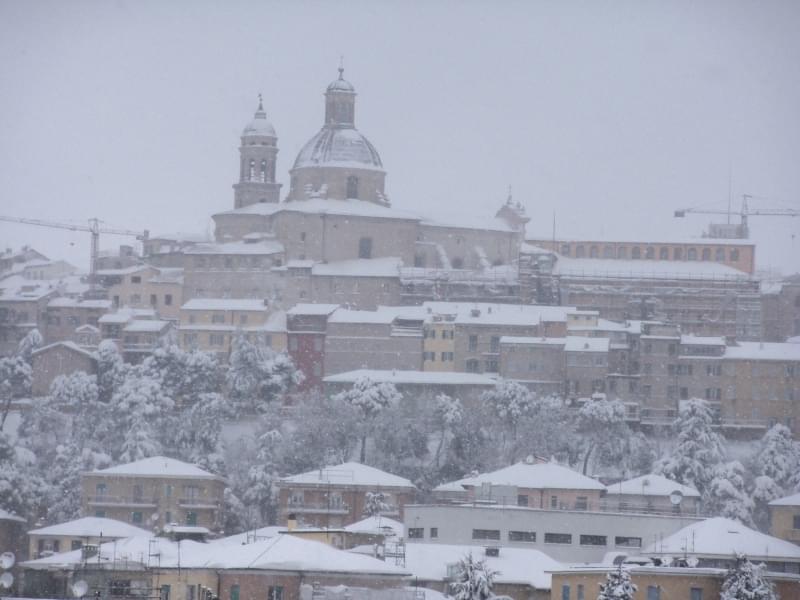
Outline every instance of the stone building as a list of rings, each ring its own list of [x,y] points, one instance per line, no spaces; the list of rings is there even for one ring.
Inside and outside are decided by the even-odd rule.
[[[211,531],[218,531],[222,525],[224,479],[190,464],[166,457],[158,456],[100,470],[83,473],[81,477],[81,502],[83,515],[110,518],[148,529],[162,528],[173,523],[206,528]]]

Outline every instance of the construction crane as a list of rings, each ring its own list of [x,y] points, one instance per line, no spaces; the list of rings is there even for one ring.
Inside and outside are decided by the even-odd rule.
[[[768,208],[756,209],[750,209],[747,202],[753,197],[745,194],[742,198],[742,206],[740,212],[732,211],[729,205],[727,210],[720,209],[688,208],[676,210],[673,216],[681,218],[690,213],[695,214],[727,215],[727,224],[710,224],[708,234],[709,238],[720,238],[749,239],[748,216],[784,216],[795,217],[800,216],[800,210],[792,209],[772,209]],[[740,219],[740,224],[731,224],[731,215],[737,215]]]
[[[14,217],[0,215],[0,221],[26,224],[52,228],[90,232],[91,236],[90,265],[90,285],[94,289],[96,282],[96,276],[99,251],[99,233],[134,237],[141,241],[146,241],[149,236],[149,231],[134,231],[100,226],[101,221],[96,218],[90,218],[87,225],[50,221],[46,220]]]

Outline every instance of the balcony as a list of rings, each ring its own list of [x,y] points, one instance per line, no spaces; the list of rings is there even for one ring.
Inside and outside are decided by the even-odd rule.
[[[305,502],[294,502],[290,501],[285,509],[289,512],[302,513],[311,513],[338,514],[345,515],[350,512],[350,508],[348,504],[344,503]]]
[[[220,502],[215,501],[212,499],[206,498],[191,497],[187,498],[182,498],[178,499],[178,505],[185,508],[204,509],[218,509],[220,506]]]
[[[129,497],[119,496],[101,495],[99,496],[87,496],[87,504],[94,506],[118,506],[141,507],[157,507],[159,502],[158,498]]]

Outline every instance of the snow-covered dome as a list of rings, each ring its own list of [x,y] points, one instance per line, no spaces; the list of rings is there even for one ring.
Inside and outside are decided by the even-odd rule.
[[[253,119],[246,125],[242,133],[242,137],[251,136],[261,136],[276,137],[276,132],[273,126],[267,118],[260,97],[259,100],[259,105],[257,110],[254,115]]]
[[[354,87],[351,83],[345,80],[344,80],[340,69],[340,74],[339,78],[330,83],[327,88],[327,91],[335,91],[344,92],[355,93]]]
[[[293,168],[318,167],[327,166],[379,170],[384,170],[379,154],[375,148],[364,135],[354,128],[324,127],[302,148],[297,157]]]

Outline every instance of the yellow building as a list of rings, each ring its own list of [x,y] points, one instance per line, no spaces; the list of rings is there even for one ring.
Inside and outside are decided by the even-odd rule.
[[[189,349],[196,348],[205,351],[214,352],[225,358],[229,355],[233,338],[240,332],[245,334],[252,342],[260,338],[269,347],[278,352],[286,350],[286,319],[285,312],[271,310],[265,301],[253,299],[205,298],[195,298],[182,305],[180,315],[179,342],[182,348]]]
[[[136,265],[122,269],[108,269],[98,271],[98,276],[103,285],[108,288],[109,298],[115,308],[126,306],[132,308],[148,308],[156,310],[161,319],[178,320],[180,308],[182,304],[183,282],[183,269],[159,268],[147,265]]]
[[[777,499],[769,503],[770,521],[770,534],[776,537],[796,544],[800,544],[800,493]]]
[[[423,352],[423,371],[455,371],[455,314],[435,314],[428,317],[424,325]]]
[[[51,554],[84,548],[119,539],[135,536],[147,536],[152,535],[149,531],[118,520],[100,517],[83,517],[74,520],[28,531],[29,545],[29,555],[31,559],[40,558]]]

